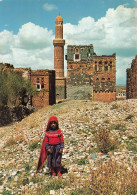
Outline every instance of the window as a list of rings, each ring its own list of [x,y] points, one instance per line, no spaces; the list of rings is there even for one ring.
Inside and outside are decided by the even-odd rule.
[[[99,78],[96,78],[96,81],[99,81]]]
[[[97,65],[95,65],[95,71],[97,71]]]
[[[102,64],[102,61],[99,61],[99,64]]]
[[[39,78],[37,76],[37,83],[39,83]]]
[[[100,79],[103,81],[105,81],[105,78]]]
[[[44,83],[41,84],[41,89],[45,88],[44,87]]]
[[[41,90],[41,85],[39,83],[36,85],[37,89],[37,90]]]
[[[108,81],[110,81],[110,78],[108,78]]]
[[[79,53],[79,49],[77,47],[75,50],[76,55],[77,54]]]
[[[75,54],[75,60],[79,60],[79,54]]]

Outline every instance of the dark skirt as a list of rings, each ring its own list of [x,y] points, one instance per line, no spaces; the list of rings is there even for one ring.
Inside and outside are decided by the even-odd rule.
[[[62,154],[59,153],[60,147],[61,149],[60,145],[51,145],[49,148],[51,149],[52,153],[48,153],[47,156],[47,166],[48,168],[55,167],[60,167],[61,166],[61,162]]]

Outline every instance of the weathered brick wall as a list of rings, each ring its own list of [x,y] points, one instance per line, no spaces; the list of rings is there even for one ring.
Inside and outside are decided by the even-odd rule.
[[[127,78],[126,93],[126,98],[129,99],[133,98],[137,98],[137,54],[135,58],[135,59],[132,60],[131,67],[130,69],[127,69]]]
[[[99,91],[95,92],[94,90],[93,95],[93,100],[95,101],[110,102],[115,101],[116,97],[116,92],[112,92],[108,91],[104,92],[100,91],[99,93]]]
[[[116,62],[115,53],[114,55],[104,56],[94,56],[94,68],[93,85],[93,90],[96,91],[100,91],[104,92],[107,91],[116,92]]]
[[[56,100],[55,99],[55,71],[43,70],[38,70],[36,71],[32,71],[31,74],[31,83],[35,86],[39,87],[37,94],[33,97],[32,98],[32,105],[35,107],[42,107],[46,105],[50,105],[55,104]]]

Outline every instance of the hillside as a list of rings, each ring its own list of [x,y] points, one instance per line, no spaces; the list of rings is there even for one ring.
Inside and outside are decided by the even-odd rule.
[[[51,106],[41,109],[27,117],[20,122],[11,124],[11,125],[0,128],[0,194],[47,194],[69,194],[73,195],[82,194],[136,194],[137,192],[137,170],[136,172],[137,164],[137,100],[124,100],[110,103],[106,103],[85,101],[70,101]],[[52,179],[47,168],[43,167],[37,175],[33,177],[36,169],[41,145],[44,135],[45,128],[48,120],[51,115],[57,116],[59,123],[64,135],[65,145],[62,162],[65,172],[62,179]]]

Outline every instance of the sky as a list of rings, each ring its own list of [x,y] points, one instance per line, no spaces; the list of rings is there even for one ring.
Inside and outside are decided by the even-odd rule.
[[[134,59],[137,54],[137,0],[0,0],[0,63],[10,63],[14,65],[14,67],[30,67],[34,70],[39,69],[54,69],[54,53],[53,40],[55,37],[55,19],[60,14],[63,19],[64,38],[66,42],[64,56],[67,52],[67,45],[72,44],[80,45],[81,44],[87,44],[85,45],[93,44],[95,53],[98,55],[111,55],[116,52],[116,81],[117,85],[126,85],[126,69],[131,67],[132,60]],[[65,60],[65,74],[67,77],[67,65]]]

